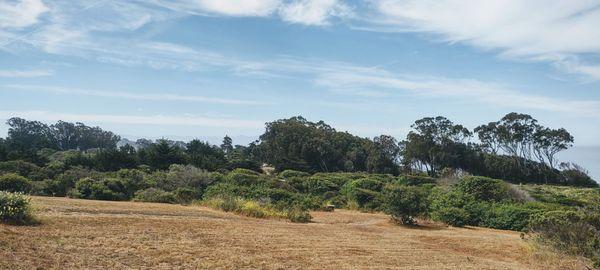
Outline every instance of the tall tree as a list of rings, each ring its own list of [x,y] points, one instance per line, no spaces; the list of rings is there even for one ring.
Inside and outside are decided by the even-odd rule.
[[[547,163],[551,168],[555,168],[556,162],[555,155],[561,151],[565,150],[571,147],[574,141],[573,137],[568,131],[563,128],[558,129],[540,128],[533,134],[534,146],[534,153],[538,160],[543,163]]]
[[[203,142],[199,140],[193,140],[188,143],[185,151],[189,158],[190,163],[196,167],[208,170],[216,170],[225,166],[226,162],[225,155],[223,151],[218,146],[212,145],[207,142]]]
[[[155,169],[164,170],[168,169],[170,165],[175,164],[184,164],[185,160],[182,149],[176,146],[169,144],[167,140],[161,139],[155,143],[151,145],[143,151],[146,164],[150,166]]]
[[[55,124],[51,125],[52,133],[57,143],[58,150],[64,150],[76,149],[80,146],[78,144],[81,136],[79,131],[77,127],[72,123],[61,121],[59,121]]]
[[[527,114],[522,114],[513,112],[504,116],[497,124],[497,134],[500,148],[507,153],[515,157],[520,157],[526,160],[531,160],[534,140],[533,135],[539,127],[537,120]]]
[[[36,151],[45,148],[56,148],[56,143],[51,130],[46,124],[38,121],[28,121],[24,119],[15,117],[16,118],[11,118],[6,122],[9,127],[7,141],[8,145],[12,150],[21,151]]]
[[[223,139],[223,141],[221,145],[220,146],[221,150],[225,153],[226,156],[230,154],[233,150],[234,149],[232,139],[228,136],[226,135]]]
[[[435,176],[442,168],[447,167],[459,168],[463,165],[460,159],[467,148],[465,143],[472,135],[468,129],[461,125],[456,125],[448,119],[439,115],[438,117],[428,117],[417,120],[411,127],[415,130],[408,133],[406,140],[401,143],[402,147],[403,161],[405,167],[415,167],[421,170],[426,170],[430,175]]]

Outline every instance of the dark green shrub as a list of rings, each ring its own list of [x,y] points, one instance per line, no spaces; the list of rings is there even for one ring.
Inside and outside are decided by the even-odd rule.
[[[0,190],[4,191],[13,192],[28,192],[32,190],[32,185],[30,181],[26,178],[17,174],[13,173],[9,173],[0,176]]]
[[[75,187],[75,191],[72,195],[76,197],[86,199],[109,200],[124,200],[128,199],[125,186],[119,179],[109,178],[101,180],[96,180],[88,177],[80,180],[76,183]]]
[[[432,190],[429,197],[430,204],[429,207],[429,217],[434,220],[447,223],[454,226],[474,225],[478,225],[479,221],[483,218],[488,210],[487,204],[475,200],[473,196],[469,195],[457,190],[453,190],[448,192],[438,188]],[[454,209],[461,209],[460,212]]]
[[[437,209],[431,214],[434,219],[435,220],[457,227],[462,227],[469,224],[471,222],[471,218],[469,214],[464,208],[453,207],[449,207],[444,207]]]
[[[136,192],[134,197],[134,201],[146,202],[165,203],[175,203],[177,200],[176,196],[172,193],[160,189],[154,188],[150,188],[142,190]]]
[[[335,192],[339,191],[340,187],[336,184],[326,179],[316,178],[311,177],[309,178],[305,178],[302,183],[302,190],[303,192],[315,195],[322,195],[328,192]]]
[[[384,211],[388,214],[390,214],[393,219],[402,224],[408,225],[412,225],[416,224],[416,217],[425,215],[428,207],[427,191],[422,188],[414,186],[409,186],[387,185],[384,191]]]
[[[489,212],[487,212],[485,218],[481,221],[479,225],[485,227],[499,229],[518,231],[522,231],[526,229],[529,224],[530,217],[535,213],[535,210],[529,208],[521,204],[498,204],[491,207]]]
[[[232,183],[240,185],[250,185],[257,184],[260,182],[260,178],[258,174],[250,174],[237,172],[233,171],[234,172],[231,172],[225,176],[225,180]],[[238,170],[243,170],[241,169],[235,169]]]
[[[598,183],[591,178],[586,172],[580,169],[566,169],[561,172],[562,175],[565,179],[566,185],[585,187],[598,187]]]
[[[25,195],[18,193],[13,193],[2,191],[0,191],[0,222],[5,223],[19,225],[25,225],[32,224],[37,222],[33,216],[31,208],[29,199]]]
[[[296,177],[306,177],[310,176],[310,174],[305,172],[292,170],[284,170],[278,174],[278,176],[286,179]]]
[[[489,201],[501,201],[510,199],[509,188],[508,184],[501,180],[493,179],[485,177],[477,176],[468,176],[461,179],[457,186],[458,190],[466,194],[473,196],[476,200]]]
[[[230,172],[235,173],[251,175],[260,175],[260,173],[256,171],[248,169],[242,168],[236,168]]]
[[[243,196],[251,192],[248,187],[236,185],[232,183],[218,183],[208,187],[205,191],[203,195],[203,199],[207,199],[217,197],[234,197]]]
[[[383,202],[382,194],[379,192],[366,189],[356,188],[349,189],[345,192],[347,199],[348,204],[347,206],[352,209],[353,208],[357,208],[363,210],[376,210],[380,207]]]
[[[200,198],[200,194],[196,190],[188,188],[179,188],[174,191],[175,197],[178,202],[186,204],[191,202],[196,199]]]
[[[35,181],[39,181],[48,178],[47,172],[42,168],[32,163],[20,160],[11,160],[13,161],[0,162],[0,174],[5,173],[14,173]]]

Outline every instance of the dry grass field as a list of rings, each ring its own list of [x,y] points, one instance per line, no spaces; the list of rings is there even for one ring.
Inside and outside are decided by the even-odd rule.
[[[385,215],[339,210],[332,212],[313,212],[313,223],[297,224],[285,221],[248,218],[201,207],[146,203],[97,201],[42,197],[32,197],[43,225],[34,226],[16,226],[0,225],[0,269],[7,269],[387,269],[586,269],[579,261],[569,258],[561,258],[553,253],[536,251],[515,232],[475,228],[451,228],[432,224],[415,229],[392,225]]]

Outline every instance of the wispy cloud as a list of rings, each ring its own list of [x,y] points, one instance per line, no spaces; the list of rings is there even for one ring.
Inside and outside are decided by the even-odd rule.
[[[316,84],[342,92],[346,91],[350,94],[354,94],[358,91],[386,91],[390,93],[402,91],[415,96],[430,98],[451,98],[455,100],[477,104],[482,103],[505,108],[535,109],[535,110],[570,113],[589,117],[600,118],[600,100],[571,100],[563,98],[555,98],[546,96],[527,94],[512,87],[494,83],[470,79],[456,79],[437,77],[417,77],[408,75],[396,74],[383,70],[374,69],[368,72],[363,71],[362,73],[333,71],[320,74],[315,81]]]
[[[564,57],[589,53],[600,54],[600,1],[554,1],[536,0],[532,1],[504,0],[483,1],[471,0],[464,1],[444,0],[374,0],[375,13],[365,18],[371,22],[370,30],[399,31],[431,33],[450,43],[460,42],[488,50],[498,50],[502,56],[531,60],[543,60],[550,61],[557,56]],[[591,71],[588,66],[571,63],[567,70],[598,78],[595,67]]]
[[[178,116],[156,115],[122,115],[100,114],[80,114],[64,113],[48,111],[0,111],[0,118],[7,119],[13,117],[20,117],[28,119],[33,119],[41,121],[56,121],[60,120],[74,122],[97,123],[123,124],[138,125],[185,126],[218,127],[226,128],[259,129],[264,126],[264,121],[224,118],[213,118],[188,115]]]
[[[15,78],[31,78],[36,77],[49,76],[53,74],[54,73],[50,70],[0,70],[0,77]]]
[[[10,85],[4,85],[4,90],[11,89],[39,92],[45,92],[57,94],[74,95],[113,98],[137,100],[162,101],[174,101],[189,102],[210,103],[236,105],[265,105],[265,103],[250,100],[232,99],[222,98],[191,95],[167,94],[150,93],[138,94],[127,92],[101,91],[61,87],[56,87],[37,85],[25,85],[14,84]]]
[[[283,20],[288,22],[309,25],[330,25],[330,18],[335,17],[347,18],[352,16],[351,8],[342,2],[337,0],[300,0],[281,7],[280,11],[280,15]]]

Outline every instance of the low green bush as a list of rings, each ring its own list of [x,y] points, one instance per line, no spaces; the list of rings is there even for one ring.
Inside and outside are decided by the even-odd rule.
[[[575,255],[587,257],[593,261],[595,267],[600,267],[600,216],[597,208],[590,211],[551,211],[535,215],[531,220],[529,228],[536,236],[536,240],[553,247],[559,251]]]
[[[172,192],[168,192],[160,189],[154,188],[147,188],[149,189],[140,190],[135,193],[133,200],[135,201],[144,202],[167,203],[174,203],[178,201],[176,197]]]
[[[209,207],[222,210],[228,212],[233,212],[241,215],[258,218],[272,218],[287,219],[293,222],[307,222],[311,219],[310,215],[307,211],[300,208],[292,208],[288,210],[280,210],[269,203],[263,203],[253,200],[244,199],[239,197],[229,197],[225,196],[223,197],[213,197],[203,200],[202,204]]]
[[[510,200],[511,198],[508,184],[501,180],[478,176],[466,176],[461,179],[457,186],[458,190],[466,194],[473,196],[476,200],[487,201],[499,201]]]
[[[28,162],[20,160],[14,160],[10,161],[0,162],[0,174],[7,173],[14,173],[35,181],[43,180],[49,177],[47,171],[43,168],[42,168],[35,164]]]
[[[4,191],[13,192],[28,192],[32,190],[32,185],[30,181],[26,178],[17,174],[13,173],[8,173],[0,176],[0,190]]]
[[[75,189],[70,195],[74,197],[85,199],[108,200],[124,200],[128,199],[127,192],[124,184],[120,179],[110,178],[99,180],[88,177],[78,181],[75,185]]]
[[[280,177],[287,179],[295,177],[307,177],[311,174],[304,172],[292,170],[285,170],[281,172],[277,175]]]
[[[431,215],[434,220],[446,223],[446,224],[451,225],[457,227],[462,227],[469,224],[471,221],[471,217],[465,209],[456,207],[448,206],[450,207],[444,207],[437,209]]]
[[[421,216],[425,216],[428,208],[428,195],[426,190],[420,187],[414,186],[409,186],[387,185],[384,191],[384,210],[386,213],[391,215],[392,219],[402,224],[409,225],[415,225],[417,222],[415,218]]]
[[[28,225],[37,223],[37,221],[33,215],[32,210],[29,199],[24,195],[20,193],[15,193],[0,191],[0,222],[9,224],[20,225]]]
[[[175,197],[178,202],[185,204],[187,204],[191,202],[196,199],[198,199],[201,197],[198,191],[190,188],[179,188],[174,191],[174,193]]]
[[[502,204],[497,204],[490,208],[489,212],[485,213],[485,218],[477,225],[485,227],[506,230],[521,231],[527,229],[531,216],[536,213],[536,210],[527,207],[521,204],[507,203]]]

